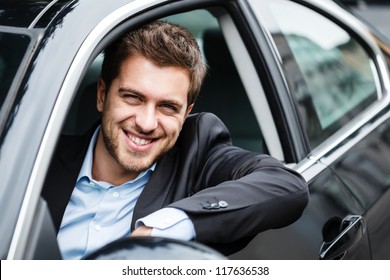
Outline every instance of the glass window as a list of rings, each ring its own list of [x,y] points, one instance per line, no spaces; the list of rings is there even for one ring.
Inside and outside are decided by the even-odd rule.
[[[363,47],[345,30],[329,19],[308,8],[296,3],[283,0],[267,1],[266,8],[257,11],[270,32],[282,60],[283,66],[291,91],[295,95],[304,124],[312,147],[317,146],[358,114],[378,97],[377,76],[373,61]]]
[[[0,32],[0,108],[2,107],[15,76],[18,69],[25,54],[30,42],[30,38],[26,35],[6,33]]]

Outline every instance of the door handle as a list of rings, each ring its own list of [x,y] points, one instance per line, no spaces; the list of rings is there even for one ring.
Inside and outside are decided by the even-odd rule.
[[[347,251],[357,244],[359,240],[363,237],[366,229],[366,225],[364,220],[362,216],[358,215],[348,215],[341,221],[340,226],[340,233],[334,238],[330,241],[324,241],[321,246],[319,255],[321,259],[327,260],[339,258],[343,256]]]

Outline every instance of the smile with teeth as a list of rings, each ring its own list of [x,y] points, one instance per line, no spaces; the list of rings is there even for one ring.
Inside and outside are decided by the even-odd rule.
[[[142,139],[133,135],[130,135],[128,136],[130,140],[138,146],[143,146],[151,143],[152,141],[153,140]]]

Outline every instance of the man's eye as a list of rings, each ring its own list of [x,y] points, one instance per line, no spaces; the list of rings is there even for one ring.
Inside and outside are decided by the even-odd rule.
[[[125,94],[124,97],[130,99],[140,99],[139,96],[132,94]]]
[[[133,94],[124,94],[123,97],[125,100],[134,102],[135,101],[141,101],[141,100],[140,96]]]
[[[177,107],[174,105],[167,103],[165,104],[161,104],[160,107],[165,110],[168,111],[175,113],[178,111]]]

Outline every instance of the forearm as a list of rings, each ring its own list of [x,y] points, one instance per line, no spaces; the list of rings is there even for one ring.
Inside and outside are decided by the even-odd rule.
[[[195,227],[197,241],[208,243],[229,242],[245,237],[252,236],[269,229],[283,227],[292,223],[300,217],[308,202],[308,191],[307,184],[301,176],[290,170],[280,166],[268,166],[235,180],[226,181],[215,186],[203,189],[192,196],[173,203],[169,206],[181,209],[189,215]],[[208,207],[213,203],[218,203],[222,201],[226,203],[226,207]]]

